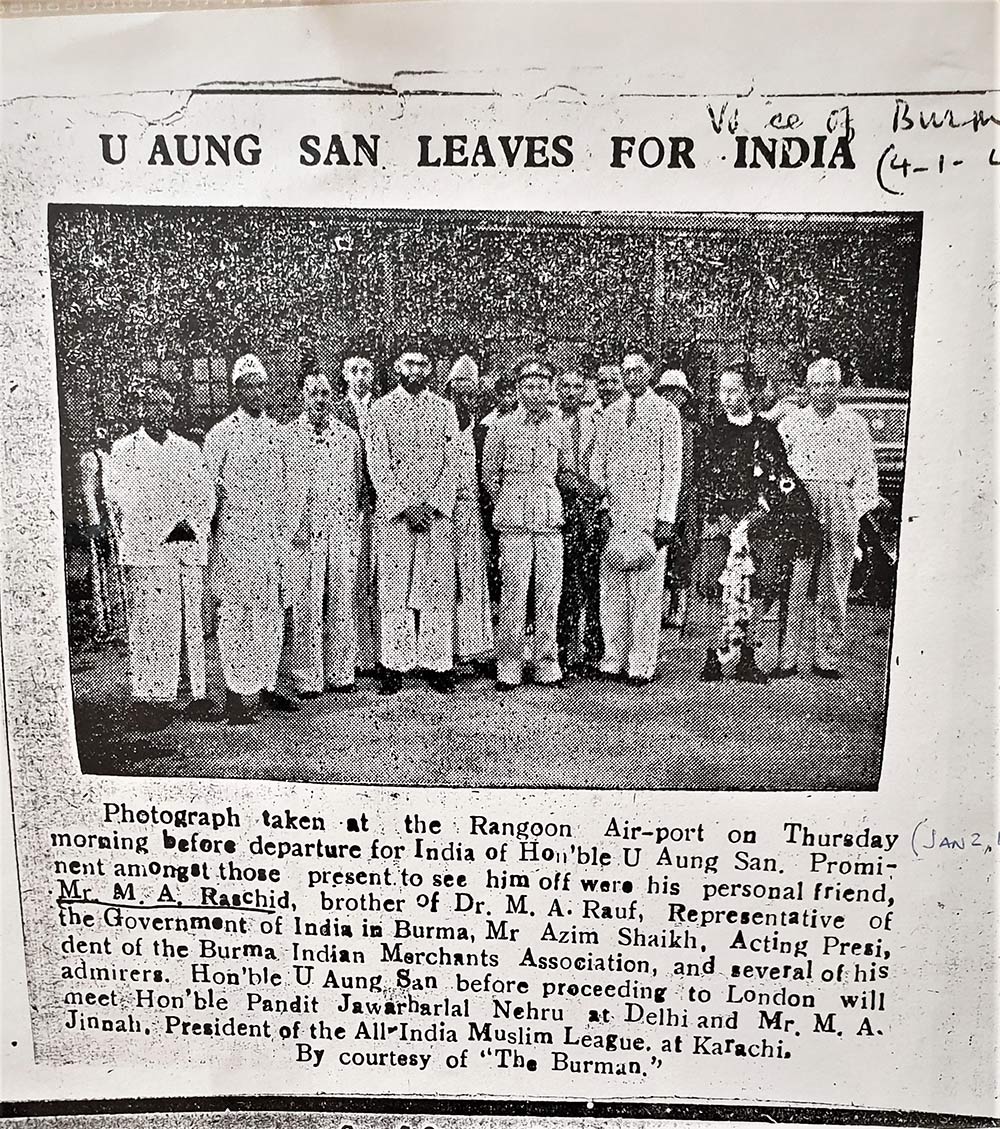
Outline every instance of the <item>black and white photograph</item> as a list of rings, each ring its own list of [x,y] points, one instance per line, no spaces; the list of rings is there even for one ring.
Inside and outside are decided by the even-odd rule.
[[[82,772],[96,774],[462,787],[735,790],[875,790],[879,785],[887,711],[921,238],[920,213],[570,213],[58,205],[49,206],[49,242],[61,448],[66,620],[76,742]]]

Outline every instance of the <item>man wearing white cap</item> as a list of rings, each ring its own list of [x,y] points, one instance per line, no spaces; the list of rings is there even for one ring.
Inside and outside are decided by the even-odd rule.
[[[878,479],[872,436],[862,415],[837,403],[842,379],[839,362],[825,357],[810,364],[806,377],[809,406],[789,412],[778,426],[792,467],[805,484],[824,532],[817,581],[816,650],[811,672],[823,678],[841,678],[840,664],[845,635],[847,601],[861,517],[879,503]],[[771,677],[790,677],[796,674],[810,574],[807,562],[797,561],[792,573],[787,618],[778,666]]]
[[[178,690],[181,649],[186,649],[192,696],[186,715],[203,721],[219,715],[207,698],[201,608],[208,528],[214,499],[198,447],[170,430],[175,403],[172,390],[159,383],[145,391],[142,427],[114,443],[107,465],[107,498],[120,530],[119,550],[130,599],[128,638],[133,713],[140,728],[149,731],[164,728],[172,717]]]
[[[432,688],[446,694],[453,689],[453,641],[456,592],[456,568],[453,519],[459,475],[458,423],[454,406],[427,388],[433,368],[431,349],[419,340],[404,343],[397,352],[394,368],[400,380],[398,387],[372,404],[366,441],[369,472],[376,492],[376,529],[382,667],[379,692],[392,695],[402,689],[402,676],[419,668]]]
[[[331,415],[332,389],[329,379],[318,372],[303,376],[302,391],[305,411],[281,430],[288,489],[291,544],[289,585],[292,605],[293,635],[293,678],[300,698],[316,698],[324,691],[353,691],[359,642],[354,603],[359,557],[363,481],[360,439],[356,431]]]
[[[288,497],[279,426],[263,412],[267,372],[258,357],[248,353],[237,360],[231,373],[238,409],[207,432],[203,450],[205,465],[216,490],[215,543],[212,583],[220,608],[218,635],[221,662],[226,685],[226,716],[233,724],[253,721],[256,707],[294,713],[300,705],[276,690],[283,635],[288,547]]]
[[[609,679],[625,675],[631,684],[644,685],[655,677],[661,619],[667,542],[673,530],[681,478],[682,443],[679,413],[672,405],[664,405],[650,389],[651,357],[642,349],[632,349],[624,355],[621,366],[626,395],[607,406],[591,460],[591,479],[607,494],[611,528],[602,556],[600,580],[600,604],[604,649],[599,671]]]

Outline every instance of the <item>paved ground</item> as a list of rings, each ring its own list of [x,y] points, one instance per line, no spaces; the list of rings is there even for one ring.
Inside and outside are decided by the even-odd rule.
[[[360,679],[356,695],[325,695],[294,715],[265,715],[249,728],[178,720],[153,737],[129,732],[122,720],[126,696],[126,665],[123,651],[80,656],[73,668],[80,763],[86,772],[128,775],[246,778],[397,785],[699,789],[874,789],[880,772],[888,640],[884,613],[852,607],[846,677],[837,683],[806,676],[761,686],[734,683],[704,684],[697,681],[707,639],[697,626],[682,640],[676,631],[663,633],[658,680],[646,688],[583,681],[560,688],[529,687],[502,697],[483,679],[462,682],[454,694],[443,698],[415,679],[396,698],[379,698],[372,679]],[[213,643],[209,645],[210,693],[223,698]]]

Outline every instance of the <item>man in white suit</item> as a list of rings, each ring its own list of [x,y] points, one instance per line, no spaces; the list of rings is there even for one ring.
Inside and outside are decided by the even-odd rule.
[[[819,555],[816,598],[816,642],[812,673],[829,680],[841,678],[841,657],[845,640],[848,597],[861,518],[879,504],[880,498],[873,441],[867,422],[859,413],[838,403],[842,378],[840,364],[834,359],[818,359],[809,366],[805,380],[810,402],[805,408],[789,410],[778,426],[791,466],[806,486],[823,529],[823,545]],[[812,562],[797,560],[793,570],[778,667],[771,677],[784,678],[797,674]]]
[[[305,374],[302,383],[304,412],[282,429],[282,449],[288,493],[291,545],[289,579],[293,625],[293,677],[299,698],[316,698],[325,690],[344,692],[354,690],[358,643],[354,598],[359,559],[362,482],[361,446],[358,434],[331,414],[333,392],[329,379],[320,373]]]
[[[237,359],[232,376],[238,409],[208,431],[202,452],[218,501],[215,519],[215,550],[212,585],[220,605],[218,636],[221,662],[226,685],[226,715],[231,724],[253,722],[257,709],[297,712],[299,704],[276,690],[282,648],[288,560],[288,501],[279,425],[263,412],[267,373],[260,359],[251,353]]]
[[[650,390],[651,357],[636,348],[626,353],[621,363],[625,395],[606,406],[591,460],[591,478],[607,495],[611,528],[602,554],[600,580],[600,610],[605,652],[599,667],[604,678],[619,678],[624,674],[632,685],[644,685],[655,677],[661,619],[667,542],[672,534],[682,471],[682,435],[679,414],[673,405],[665,404]]]
[[[453,521],[459,472],[458,425],[454,406],[427,388],[433,370],[431,350],[420,341],[411,341],[398,350],[394,366],[400,385],[371,406],[366,440],[368,469],[376,494],[375,516],[382,661],[380,693],[396,693],[402,688],[402,676],[419,668],[432,688],[444,693],[453,690],[453,634],[456,594],[456,568]]]
[[[170,431],[175,405],[173,391],[159,383],[145,391],[142,426],[134,433],[115,441],[107,465],[107,498],[120,532],[119,549],[130,598],[128,637],[133,714],[139,727],[147,732],[163,728],[171,720],[178,689],[181,647],[186,649],[192,696],[186,715],[206,721],[218,715],[207,695],[201,609],[208,531],[214,500],[198,446]]]

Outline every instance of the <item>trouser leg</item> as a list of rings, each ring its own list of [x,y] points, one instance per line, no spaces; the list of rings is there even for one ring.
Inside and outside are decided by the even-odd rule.
[[[292,678],[296,689],[305,692],[315,692],[323,690],[323,602],[326,566],[325,543],[321,551],[319,546],[294,547],[290,580],[292,616]]]
[[[354,683],[358,654],[358,637],[354,597],[356,585],[357,557],[347,532],[330,539],[326,583],[326,605],[324,615],[324,678],[327,685],[344,687]]]
[[[647,679],[655,673],[658,655],[662,612],[662,598],[666,560],[666,549],[660,549],[651,567],[633,572],[630,579],[631,597],[631,641],[628,660],[628,675]]]
[[[521,682],[524,651],[528,586],[532,570],[533,554],[532,538],[529,534],[501,533],[500,538],[500,572],[501,586],[497,646],[497,679],[503,682],[516,683]]]
[[[583,587],[582,562],[578,542],[567,539],[564,543],[562,589],[559,602],[557,631],[559,660],[564,669],[577,663],[580,658],[580,620],[584,602]]]
[[[378,599],[380,615],[380,639],[383,664],[387,669],[402,673],[412,671],[417,663],[417,646],[414,614],[407,605],[413,564],[414,537],[405,521],[391,521],[378,526]]]
[[[779,626],[779,654],[778,665],[784,669],[793,669],[799,664],[804,621],[807,610],[807,595],[813,567],[813,559],[796,559],[792,561],[787,601],[787,607],[783,622]]]
[[[603,657],[600,662],[601,671],[608,674],[623,674],[626,665],[629,621],[629,588],[627,574],[621,571],[610,569],[602,562],[600,573],[600,619],[604,645]]]
[[[368,512],[362,512],[359,529],[358,557],[355,582],[355,617],[358,645],[357,666],[362,672],[373,670],[379,661],[378,632],[378,602],[376,596],[376,555],[372,515]]]
[[[845,638],[848,594],[853,567],[856,538],[844,533],[835,533],[830,539],[821,558],[818,580],[817,597],[817,635],[816,664],[828,669],[839,669]]]
[[[129,652],[132,696],[139,702],[170,702],[176,699],[179,676],[182,615],[181,587],[178,567],[147,567],[131,566],[129,570],[133,612],[129,625]]]
[[[562,676],[559,660],[558,641],[558,617],[563,576],[563,540],[561,534],[553,533],[534,536],[535,614],[534,657],[534,676],[537,683],[557,682]]]
[[[186,566],[181,567],[180,575],[183,613],[183,634],[190,681],[192,700],[199,700],[207,697],[204,636],[202,613],[204,589],[204,569],[200,566]]]

